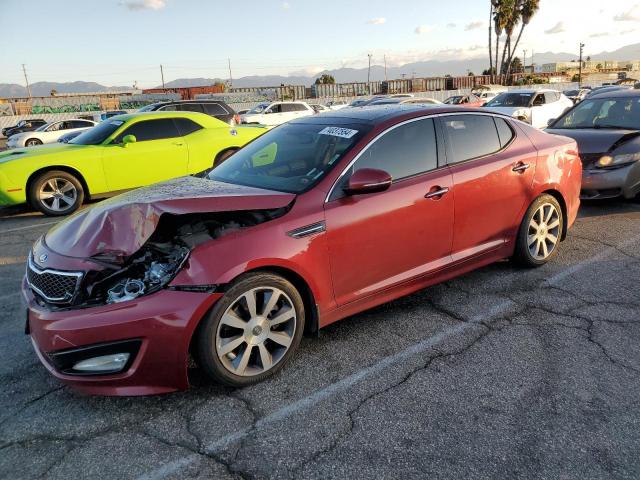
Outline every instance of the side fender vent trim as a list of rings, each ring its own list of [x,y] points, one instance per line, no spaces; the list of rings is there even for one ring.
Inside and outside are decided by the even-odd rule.
[[[327,229],[324,221],[313,223],[287,232],[287,235],[294,238],[301,238],[323,232]]]

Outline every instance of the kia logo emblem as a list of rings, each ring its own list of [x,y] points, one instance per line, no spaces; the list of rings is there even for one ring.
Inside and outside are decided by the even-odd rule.
[[[46,262],[48,258],[48,256],[45,252],[44,254],[41,254],[38,259],[42,263]]]

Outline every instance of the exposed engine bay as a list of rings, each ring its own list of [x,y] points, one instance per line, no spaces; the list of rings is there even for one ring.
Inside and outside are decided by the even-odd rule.
[[[119,252],[104,252],[85,259],[96,264],[97,269],[85,272],[78,290],[69,302],[53,304],[38,296],[40,304],[55,309],[63,309],[84,308],[107,304],[121,303],[144,295],[151,294],[167,286],[188,260],[191,250],[198,245],[268,221],[283,216],[292,206],[288,206],[274,209],[190,214],[176,214],[166,213],[161,216],[155,231],[138,251],[128,257]]]

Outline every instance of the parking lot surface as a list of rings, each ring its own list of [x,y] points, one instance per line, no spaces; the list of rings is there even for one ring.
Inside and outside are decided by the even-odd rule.
[[[318,338],[305,338],[292,362],[278,376],[253,387],[236,390],[210,384],[194,368],[191,391],[157,397],[139,398],[84,397],[62,386],[40,365],[24,332],[25,313],[18,293],[28,246],[57,220],[25,213],[0,219],[0,432],[0,479],[127,478],[156,479],[299,478],[504,478],[597,479],[601,478],[640,478],[640,203],[618,202],[584,205],[575,226],[554,261],[539,269],[521,270],[505,261],[355,316],[322,330]]]

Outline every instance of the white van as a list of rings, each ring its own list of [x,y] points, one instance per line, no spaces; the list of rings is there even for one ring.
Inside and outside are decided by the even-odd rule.
[[[305,102],[297,101],[277,101],[269,103],[261,103],[241,116],[241,122],[245,124],[260,124],[273,126],[281,124],[293,119],[308,116],[315,114],[315,110]]]

